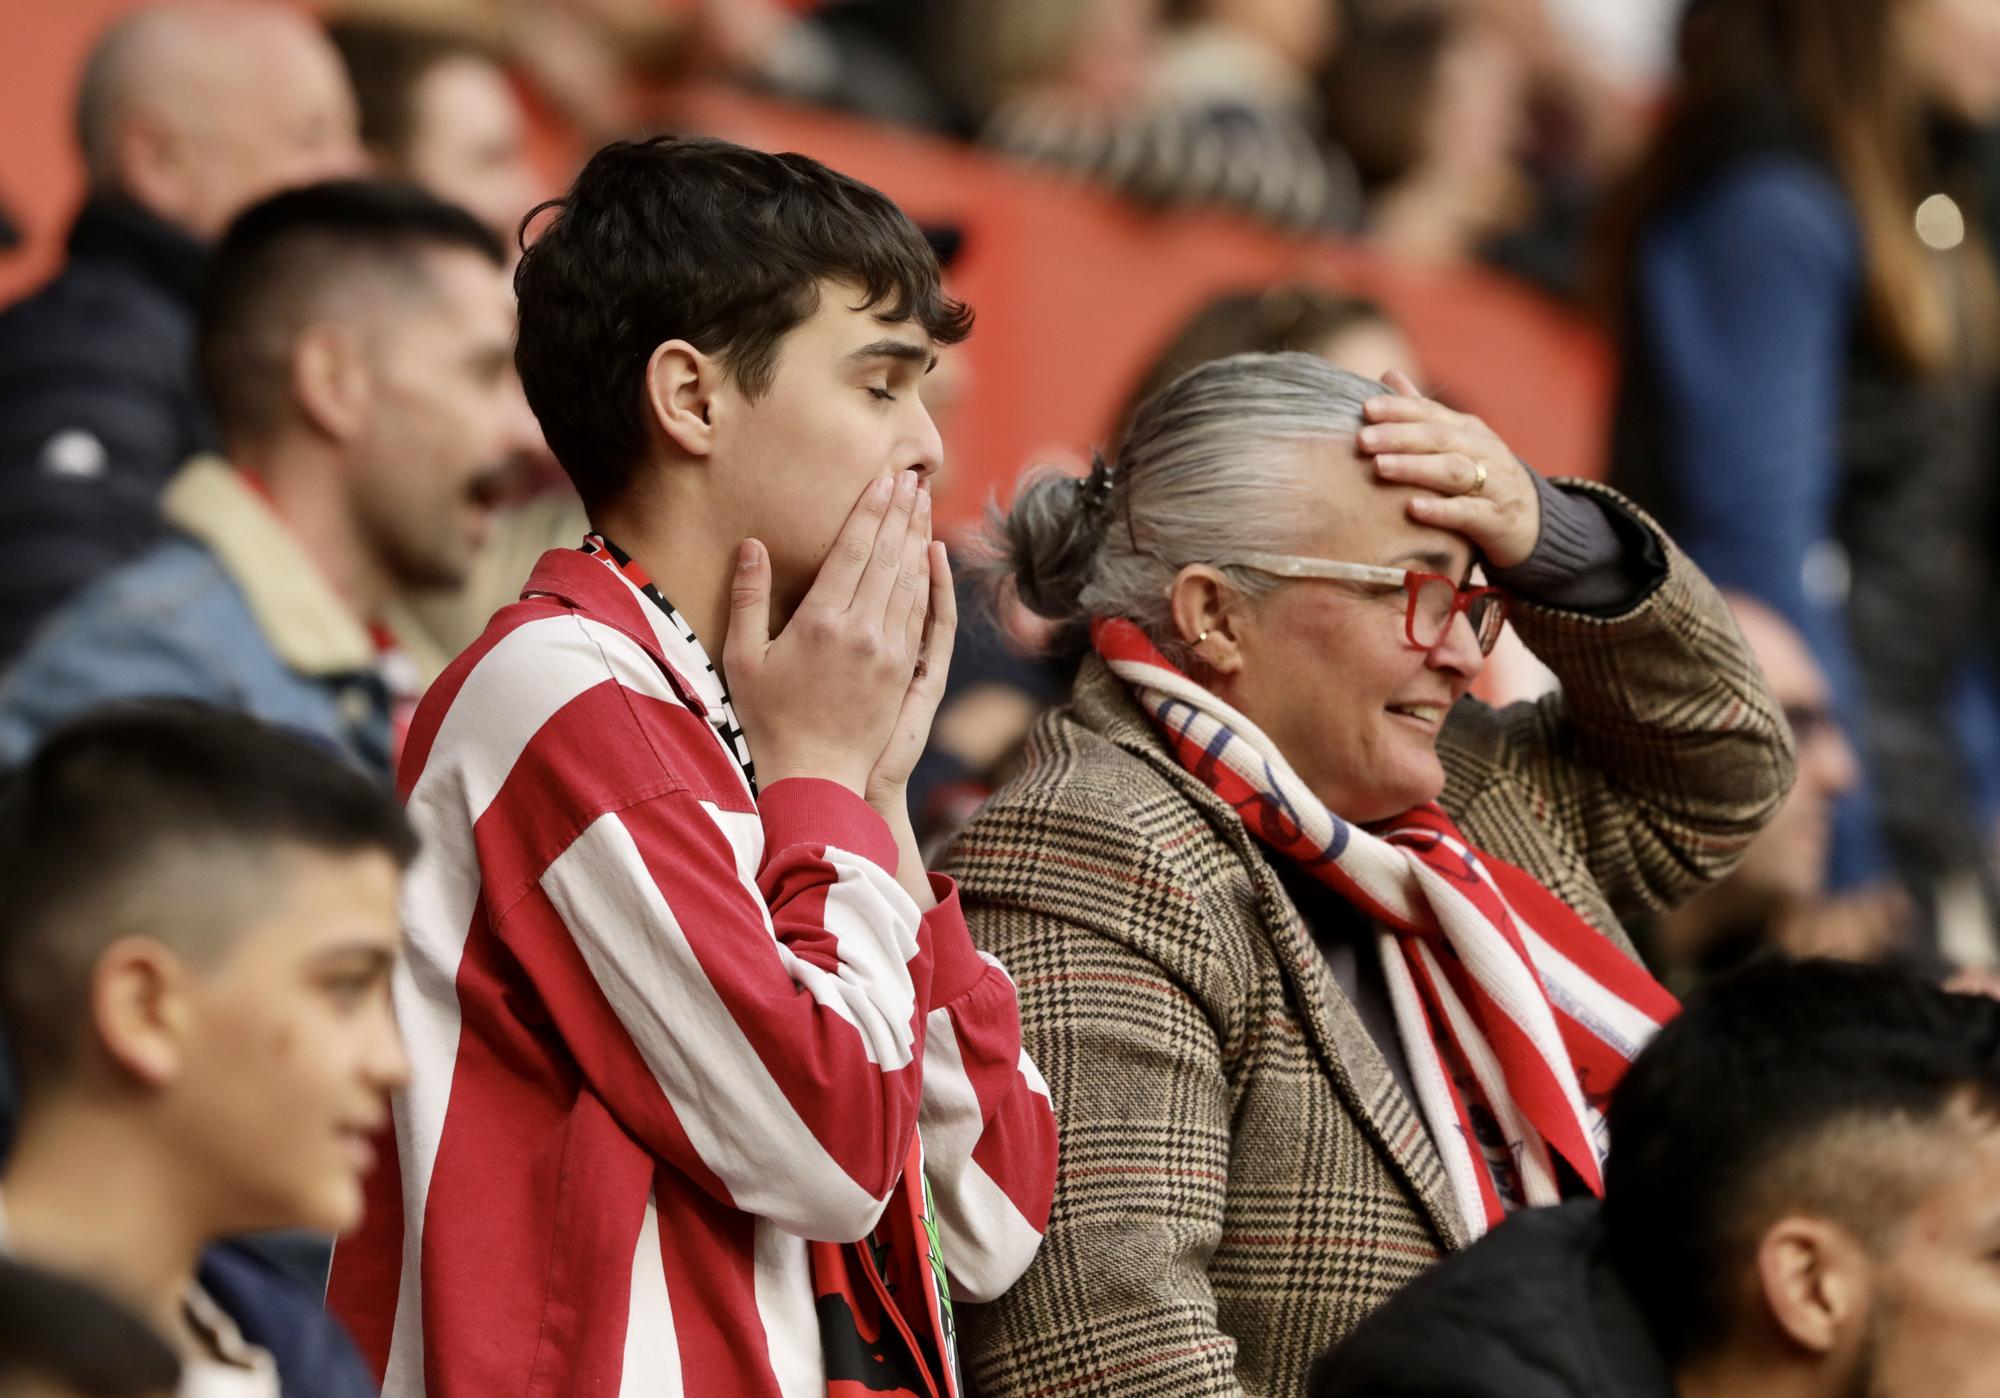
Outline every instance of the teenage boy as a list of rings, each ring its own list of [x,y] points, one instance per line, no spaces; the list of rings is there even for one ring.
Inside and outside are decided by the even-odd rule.
[[[18,1134],[0,1184],[0,1252],[85,1279],[134,1311],[181,1353],[184,1393],[350,1398],[372,1391],[365,1369],[317,1303],[240,1250],[210,1248],[216,1238],[260,1229],[349,1229],[359,1217],[370,1135],[386,1121],[388,1092],[403,1081],[406,1067],[388,1002],[388,973],[397,951],[400,872],[415,849],[406,819],[382,786],[305,742],[242,715],[177,703],[100,711],[53,735],[0,796],[0,1009],[21,1095]]]
[[[591,160],[521,263],[518,367],[548,441],[584,499],[594,531],[581,549],[545,554],[522,594],[430,691],[414,722],[401,780],[426,851],[405,905],[409,961],[394,990],[414,1063],[368,1227],[337,1251],[331,1297],[396,1394],[956,1394],[952,1301],[995,1297],[1026,1267],[1047,1218],[1056,1152],[1047,1088],[1022,1054],[1013,984],[970,944],[951,882],[922,872],[903,796],[948,664],[954,622],[949,567],[931,536],[927,485],[942,449],[918,390],[938,347],[963,338],[971,316],[940,291],[936,260],[919,232],[880,194],[798,155],[773,156],[713,141],[668,138],[606,147]]]
[[[1314,1398],[1982,1398],[2000,1391],[2000,1004],[1985,996],[1954,995],[1896,971],[1821,961],[1761,964],[1699,990],[1635,1061],[1611,1101],[1611,1153],[1603,1198],[1520,1213],[1395,1296],[1319,1362],[1307,1391]]]

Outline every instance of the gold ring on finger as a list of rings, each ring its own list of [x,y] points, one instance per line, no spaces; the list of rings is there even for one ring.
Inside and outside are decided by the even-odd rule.
[[[1475,495],[1481,493],[1487,480],[1487,469],[1483,463],[1474,463],[1475,474],[1473,480],[1466,493]]]

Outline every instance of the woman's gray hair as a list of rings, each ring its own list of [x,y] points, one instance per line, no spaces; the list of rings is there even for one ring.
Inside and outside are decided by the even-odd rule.
[[[1082,649],[1092,620],[1118,616],[1137,622],[1171,660],[1184,665],[1189,655],[1173,625],[1168,588],[1182,567],[1213,562],[1242,594],[1255,597],[1270,591],[1280,580],[1218,561],[1253,553],[1290,552],[1315,517],[1327,483],[1310,472],[1306,444],[1351,440],[1361,424],[1363,403],[1389,389],[1306,353],[1239,354],[1198,366],[1169,383],[1137,409],[1112,464],[1099,463],[1085,479],[1048,471],[1024,481],[1010,510],[990,522],[988,572],[1013,583],[1023,605],[1058,624],[1056,649]]]

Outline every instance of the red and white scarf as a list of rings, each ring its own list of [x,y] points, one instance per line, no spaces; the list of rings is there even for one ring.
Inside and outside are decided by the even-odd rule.
[[[1477,1238],[1517,1206],[1553,1204],[1560,1199],[1556,1155],[1594,1192],[1602,1193],[1602,1163],[1609,1144],[1604,1111],[1611,1090],[1641,1047],[1678,1006],[1664,988],[1529,874],[1472,848],[1440,807],[1430,802],[1366,830],[1327,810],[1255,724],[1174,667],[1133,622],[1110,619],[1093,626],[1094,646],[1154,720],[1180,762],[1236,810],[1251,833],[1316,877],[1379,925],[1381,959],[1420,1110],[1436,1143],[1471,1237]]]

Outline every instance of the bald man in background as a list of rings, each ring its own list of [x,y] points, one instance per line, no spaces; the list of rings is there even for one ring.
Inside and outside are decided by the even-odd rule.
[[[68,235],[68,264],[50,284],[0,314],[0,667],[13,660],[40,621],[81,585],[140,552],[161,534],[158,492],[186,459],[216,446],[212,425],[194,386],[193,326],[208,248],[239,210],[277,189],[358,172],[363,164],[352,94],[337,54],[312,21],[286,6],[189,0],[137,10],[107,30],[86,61],[77,97],[77,133],[88,175],[88,195]]]
[[[1678,991],[1770,954],[1874,962],[1911,959],[1914,909],[1902,891],[1888,885],[1828,894],[1828,854],[1834,806],[1858,781],[1858,760],[1833,711],[1829,685],[1800,634],[1778,613],[1746,594],[1725,592],[1730,609],[1788,722],[1796,746],[1797,778],[1785,801],[1729,876],[1639,932],[1649,965]]]

